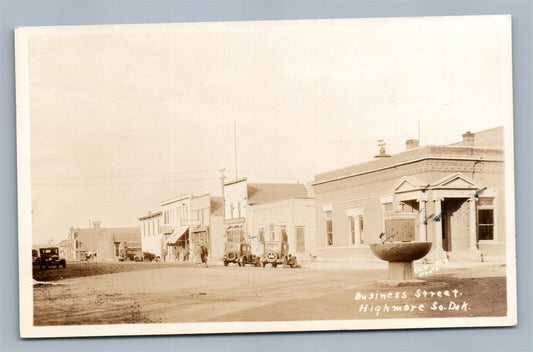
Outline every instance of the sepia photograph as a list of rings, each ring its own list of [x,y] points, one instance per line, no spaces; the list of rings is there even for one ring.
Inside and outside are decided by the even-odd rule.
[[[116,25],[20,27],[15,30],[20,309],[20,337],[50,337],[391,329],[453,327],[512,326],[517,324],[514,190],[512,56],[511,17],[504,15],[476,16],[253,21]]]

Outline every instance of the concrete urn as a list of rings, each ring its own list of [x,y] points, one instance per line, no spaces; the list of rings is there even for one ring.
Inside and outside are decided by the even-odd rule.
[[[406,281],[413,280],[414,274],[413,261],[423,258],[431,250],[432,242],[411,241],[413,242],[396,242],[374,243],[369,245],[371,250],[378,258],[389,262],[389,280],[394,281]]]

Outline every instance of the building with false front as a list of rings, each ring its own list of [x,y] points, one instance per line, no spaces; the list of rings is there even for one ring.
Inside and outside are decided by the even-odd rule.
[[[223,254],[223,238],[224,234],[222,212],[222,199],[218,197],[212,197],[209,193],[199,196],[185,195],[169,199],[160,203],[161,210],[154,213],[150,212],[146,215],[138,218],[141,223],[141,238],[143,251],[151,252],[166,261],[197,261],[200,246],[204,245],[208,248],[211,258],[220,258]]]
[[[251,245],[252,253],[259,255],[263,254],[265,241],[279,241],[289,244],[289,252],[301,259],[309,258],[313,252],[315,226],[313,200],[304,184],[298,183],[248,183],[247,178],[242,178],[224,183],[225,223],[226,227],[225,242],[246,242]]]
[[[406,143],[406,151],[391,156],[379,157],[356,165],[316,175],[312,184],[316,199],[315,207],[316,223],[316,247],[317,259],[321,261],[352,261],[357,262],[376,261],[367,244],[384,240],[393,241],[429,241],[433,243],[431,252],[426,258],[430,261],[445,259],[452,261],[504,261],[505,246],[504,139],[502,126],[476,133],[465,132],[462,141],[450,145],[420,146],[417,140],[411,140]]]
[[[100,221],[93,221],[91,228],[70,228],[67,240],[61,242],[62,252],[67,255],[67,259],[74,260],[84,260],[89,257],[98,260],[108,260],[113,261],[123,259],[126,249],[136,250],[140,250],[141,246],[141,239],[139,227],[125,227],[105,228],[101,227]]]

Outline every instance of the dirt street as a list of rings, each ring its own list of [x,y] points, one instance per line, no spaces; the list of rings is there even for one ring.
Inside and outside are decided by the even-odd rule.
[[[428,282],[391,287],[375,282],[386,278],[387,270],[335,270],[238,267],[191,267],[158,265],[151,268],[145,267],[138,271],[128,271],[92,276],[86,276],[34,284],[34,325],[49,325],[172,322],[233,321],[311,320],[320,319],[363,319],[486,316],[500,316],[506,314],[506,302],[505,269],[504,265],[479,265],[468,269],[444,268],[423,278]]]

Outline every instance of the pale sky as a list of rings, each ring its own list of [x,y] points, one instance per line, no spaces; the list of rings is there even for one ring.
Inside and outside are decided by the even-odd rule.
[[[388,154],[405,150],[404,140],[417,138],[417,125],[420,120],[421,144],[444,144],[459,141],[463,132],[478,131],[502,125],[507,114],[504,87],[511,74],[508,58],[510,21],[507,17],[481,16],[472,17],[242,22],[123,26],[60,27],[37,30],[28,39],[29,97],[30,104],[33,230],[35,243],[65,239],[70,226],[88,227],[90,220],[100,220],[103,227],[138,226],[138,217],[157,209],[160,201],[186,193],[220,195],[219,168],[225,168],[228,181],[235,177],[234,144],[234,118],[237,123],[238,176],[253,182],[310,182],[315,174],[369,160],[378,152],[377,139],[385,139]]]

